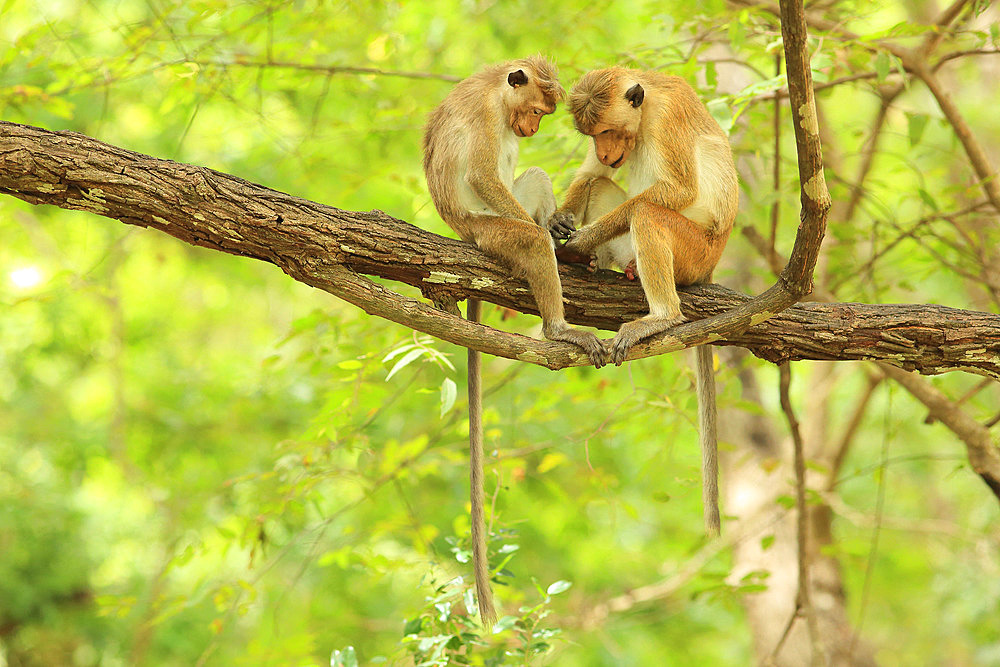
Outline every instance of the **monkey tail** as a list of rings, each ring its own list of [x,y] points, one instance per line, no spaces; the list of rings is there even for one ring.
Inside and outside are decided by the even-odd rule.
[[[702,454],[703,500],[703,512],[706,531],[709,536],[718,536],[722,530],[719,509],[718,472],[717,416],[716,393],[712,345],[704,344],[696,347],[696,377],[700,446]]]
[[[470,487],[472,556],[480,618],[485,628],[490,629],[497,619],[492,599],[484,511],[484,451],[482,419],[481,366],[481,356],[479,351],[468,348],[468,388],[470,455]],[[467,320],[474,322],[479,322],[480,300],[469,298],[467,304]]]

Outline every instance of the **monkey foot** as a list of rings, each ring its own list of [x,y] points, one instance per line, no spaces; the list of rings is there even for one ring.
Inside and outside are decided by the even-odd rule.
[[[682,314],[674,317],[666,317],[662,319],[653,319],[648,316],[622,325],[614,338],[610,341],[609,362],[619,366],[625,361],[629,351],[636,343],[648,337],[666,330],[684,321]]]
[[[582,348],[595,368],[602,368],[607,362],[607,350],[601,340],[591,332],[569,327],[557,333],[546,332],[545,336],[551,340],[557,340],[572,343]]]
[[[591,261],[591,256],[569,249],[564,245],[557,245],[555,251],[556,257],[560,262],[574,264],[583,264],[588,265]]]

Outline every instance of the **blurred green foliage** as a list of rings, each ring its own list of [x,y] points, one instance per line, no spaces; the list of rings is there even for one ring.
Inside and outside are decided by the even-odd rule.
[[[183,245],[168,237],[86,214],[30,206],[6,196],[0,210],[0,665],[290,665],[415,664],[746,664],[752,660],[751,638],[739,597],[767,585],[766,577],[730,582],[728,552],[715,557],[673,596],[608,617],[595,631],[579,621],[593,605],[676,572],[703,545],[692,375],[683,354],[645,360],[622,368],[547,370],[496,359],[486,361],[486,423],[496,567],[515,543],[497,598],[509,617],[488,637],[469,616],[468,568],[457,555],[467,534],[464,353],[312,291],[264,264]],[[781,187],[767,181],[773,160],[770,93],[784,84],[773,68],[781,37],[765,14],[713,2],[322,2],[227,2],[223,0],[8,0],[0,4],[0,109],[5,120],[80,132],[154,156],[210,166],[291,193],[347,209],[377,209],[443,234],[419,171],[422,120],[451,84],[486,63],[542,51],[558,62],[567,88],[583,71],[614,62],[671,71],[692,81],[730,132],[744,184],[740,223],[765,230],[772,205],[781,203],[776,248],[787,253],[798,221],[793,139],[784,119]],[[844,570],[851,614],[887,664],[993,664],[1000,661],[1000,517],[995,501],[968,467],[961,444],[901,390],[883,386],[876,393],[843,469],[834,551]],[[842,300],[932,302],[997,312],[996,219],[962,212],[981,198],[954,136],[927,94],[915,84],[890,113],[856,216],[832,219],[817,284]],[[920,38],[935,3],[837,2],[831,11],[863,38],[810,41],[818,84],[865,71],[874,76],[820,92],[831,191],[836,202],[847,201],[879,103],[873,87],[896,76],[898,65],[877,40]],[[956,101],[994,155],[1000,138],[988,60],[967,59],[947,66]],[[585,147],[562,110],[522,147],[521,166],[541,164],[564,190]],[[719,372],[722,408],[778,415],[775,370],[746,359]],[[770,283],[767,265],[737,232],[715,279],[750,293]],[[825,399],[835,427],[866,382],[862,366],[837,368]],[[996,13],[949,40],[947,51],[997,47]],[[979,420],[990,419],[1000,402],[995,384],[963,404]],[[538,320],[487,310],[487,323],[534,334]],[[754,373],[766,389],[762,405],[741,399],[736,372]],[[955,374],[932,381],[954,397],[975,386],[979,379]],[[819,366],[800,363],[795,370],[804,383]],[[335,67],[376,68],[383,74],[337,71]],[[574,585],[553,595],[551,581]]]

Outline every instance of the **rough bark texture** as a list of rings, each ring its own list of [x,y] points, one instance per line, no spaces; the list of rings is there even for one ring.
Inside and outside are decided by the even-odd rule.
[[[297,280],[332,293],[372,313],[462,345],[493,354],[556,368],[587,363],[585,357],[572,346],[503,333],[443,312],[423,302],[400,295],[358,274],[374,275],[416,286],[426,295],[447,300],[474,297],[524,312],[537,313],[527,285],[467,243],[434,235],[378,211],[351,212],[287,195],[211,169],[148,157],[80,135],[0,122],[0,191],[29,202],[88,211],[134,225],[156,228],[188,243],[271,262]],[[763,321],[747,316],[734,333],[718,338],[707,334],[703,322],[689,322],[637,348],[630,359],[675,350],[695,342],[742,346],[766,361],[815,360],[877,360],[927,375],[960,369],[1000,379],[1000,316],[933,305],[889,305],[801,303]],[[612,272],[588,273],[581,267],[561,266],[568,321],[610,330],[648,311],[640,285]],[[717,285],[686,288],[681,295],[683,312],[692,321],[719,315],[750,302],[750,298]]]

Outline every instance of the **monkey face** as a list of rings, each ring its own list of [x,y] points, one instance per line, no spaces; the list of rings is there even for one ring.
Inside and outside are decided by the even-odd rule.
[[[516,136],[521,137],[529,137],[534,135],[538,131],[542,117],[554,111],[554,105],[548,107],[532,103],[527,103],[512,110],[510,118],[510,125]]]
[[[521,68],[508,74],[507,81],[509,87],[508,92],[509,125],[517,137],[531,137],[538,131],[542,116],[555,112],[556,100],[539,86],[537,82],[527,75]]]
[[[594,129],[593,139],[597,157],[602,164],[614,168],[622,166],[636,145],[636,134],[627,127],[619,127],[602,124],[597,124]]]

